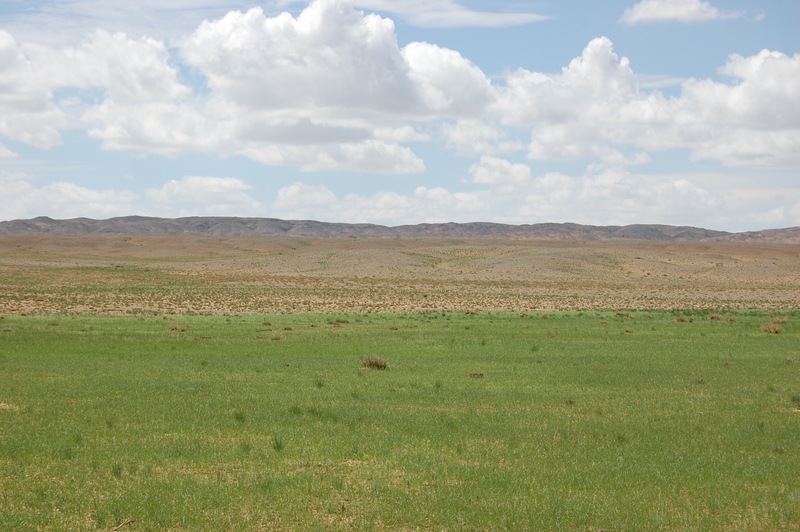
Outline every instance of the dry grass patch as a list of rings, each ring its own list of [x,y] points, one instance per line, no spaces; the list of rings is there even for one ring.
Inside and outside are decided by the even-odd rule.
[[[368,369],[387,369],[389,365],[388,361],[379,357],[376,355],[370,355],[365,357],[361,364]]]

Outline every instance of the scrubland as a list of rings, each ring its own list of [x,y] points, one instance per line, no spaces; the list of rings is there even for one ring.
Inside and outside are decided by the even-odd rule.
[[[214,237],[4,236],[0,238],[0,312],[8,314],[34,313],[133,314],[142,312],[218,314],[231,313],[383,312],[436,310],[455,311],[535,311],[607,309],[797,308],[800,304],[800,248],[796,245],[714,242],[633,242],[623,241],[567,242],[464,241],[391,239],[387,240],[231,239]]]

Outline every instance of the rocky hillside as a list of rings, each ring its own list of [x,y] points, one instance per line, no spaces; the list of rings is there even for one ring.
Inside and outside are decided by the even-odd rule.
[[[406,225],[393,227],[371,224],[327,223],[307,220],[297,221],[263,218],[218,217],[191,217],[172,219],[136,216],[130,216],[100,220],[84,218],[57,220],[46,217],[0,222],[0,234],[128,235],[133,236],[191,235],[196,236],[339,238],[428,238],[538,240],[611,240],[615,239],[677,241],[719,240],[756,241],[779,243],[800,243],[800,227],[741,233],[731,233],[693,227],[661,225],[595,226],[566,223],[552,223],[513,225],[480,222]]]

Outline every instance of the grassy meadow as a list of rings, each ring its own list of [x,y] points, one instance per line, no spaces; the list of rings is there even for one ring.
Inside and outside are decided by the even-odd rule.
[[[709,311],[477,312],[412,312],[401,314],[193,315],[143,313],[137,316],[6,316],[0,320],[0,530],[177,530],[800,530],[800,311],[767,312],[741,310],[715,314]],[[386,369],[363,366],[369,356],[389,363]]]

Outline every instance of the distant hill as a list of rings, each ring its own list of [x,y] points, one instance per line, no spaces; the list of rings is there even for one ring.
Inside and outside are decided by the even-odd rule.
[[[437,238],[462,239],[559,240],[612,240],[617,239],[675,241],[724,240],[769,242],[776,243],[800,243],[800,227],[740,233],[732,233],[692,227],[651,224],[641,224],[622,226],[596,226],[567,223],[549,223],[514,225],[478,222],[405,225],[392,227],[372,224],[330,223],[306,220],[296,221],[264,218],[216,217],[189,217],[173,219],[135,216],[98,220],[83,218],[56,220],[46,217],[0,222],[0,234],[101,235],[155,236],[176,235],[244,237],[362,238]]]

